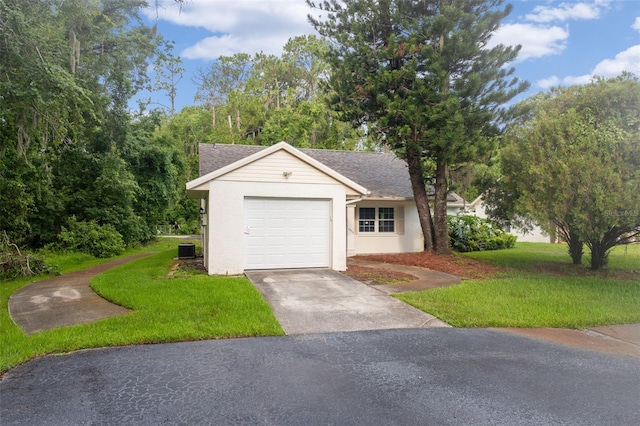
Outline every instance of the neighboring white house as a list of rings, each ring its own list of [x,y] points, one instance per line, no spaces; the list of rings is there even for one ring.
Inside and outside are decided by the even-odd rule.
[[[243,270],[324,267],[345,271],[347,257],[359,254],[415,252],[423,251],[424,244],[406,163],[391,153],[383,153],[306,149],[297,149],[282,141],[270,147],[256,146],[199,144],[200,177],[186,184],[189,198],[201,199],[204,262],[209,274],[241,274]],[[451,193],[452,213],[459,211],[460,197]]]
[[[550,235],[542,230],[539,226],[535,225],[530,231],[525,231],[515,226],[505,229],[505,231],[517,237],[517,241],[524,242],[535,242],[556,243]],[[476,216],[482,218],[487,218],[484,202],[481,195],[474,200],[466,205],[465,214]]]

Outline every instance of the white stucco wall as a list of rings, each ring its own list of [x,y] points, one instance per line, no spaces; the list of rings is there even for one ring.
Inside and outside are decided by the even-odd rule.
[[[522,242],[539,242],[548,243],[552,242],[550,236],[546,233],[538,226],[534,226],[532,230],[525,233],[524,231],[517,227],[512,226],[508,233],[517,237],[517,241]],[[465,213],[486,219],[487,217],[483,201],[480,200],[475,202],[470,212]]]
[[[414,202],[412,201],[363,201],[356,204],[355,208],[364,207],[403,207],[404,211],[404,233],[401,235],[396,232],[392,233],[364,233],[358,232],[358,217],[356,212],[353,219],[349,224],[349,232],[353,232],[355,247],[355,251],[349,253],[350,255],[365,254],[397,253],[416,252],[424,251],[424,241],[418,218],[417,209]],[[399,230],[396,223],[396,231]]]
[[[288,182],[274,183],[219,181],[215,180],[209,183],[209,202],[210,210],[208,214],[209,224],[208,229],[209,251],[207,255],[207,261],[209,274],[223,275],[232,275],[244,273],[244,244],[245,240],[244,205],[244,197],[253,197],[323,199],[331,200],[332,223],[331,228],[331,268],[343,272],[346,268],[346,236],[344,230],[344,226],[346,219],[346,209],[345,204],[346,196],[344,186],[337,184],[329,185],[321,184],[311,185]]]
[[[330,201],[331,216],[330,255],[332,269],[340,271],[346,270],[347,243],[346,226],[346,202],[347,194],[354,196],[360,195],[355,189],[347,186],[315,167],[284,151],[278,151],[198,185],[196,189],[207,196],[207,216],[206,239],[208,243],[205,261],[210,275],[232,275],[244,273],[245,265],[245,198],[254,197],[289,199],[318,199]]]

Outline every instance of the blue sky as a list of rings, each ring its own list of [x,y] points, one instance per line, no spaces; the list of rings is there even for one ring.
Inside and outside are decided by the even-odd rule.
[[[624,70],[640,75],[640,0],[602,0],[580,1],[515,0],[510,2],[514,7],[511,15],[504,20],[501,28],[492,39],[495,44],[523,45],[519,58],[513,63],[518,77],[531,82],[531,88],[522,98],[558,85],[585,84],[594,75],[609,77],[618,75]],[[298,35],[315,33],[305,17],[310,13],[318,13],[309,9],[304,0],[188,0],[181,8],[172,0],[156,0],[158,7],[148,9],[146,16],[150,24],[157,22],[159,32],[167,39],[175,42],[175,55],[181,57],[186,73],[178,85],[177,110],[185,106],[197,104],[194,100],[196,86],[192,79],[197,70],[207,68],[218,57],[242,52],[252,54],[259,52],[279,55],[287,40]],[[168,100],[162,94],[153,94],[151,98],[154,103],[168,105]]]

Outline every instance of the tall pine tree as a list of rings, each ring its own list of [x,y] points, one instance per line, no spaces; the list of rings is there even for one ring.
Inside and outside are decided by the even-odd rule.
[[[500,21],[511,12],[511,5],[501,8],[502,0],[431,0],[419,1],[397,0],[356,0],[345,2],[330,0],[319,3],[307,0],[310,6],[324,11],[321,18],[308,17],[316,31],[333,41],[327,58],[333,70],[329,84],[335,95],[331,101],[335,108],[356,125],[366,125],[370,133],[376,136],[407,161],[415,199],[427,249],[442,254],[449,253],[446,213],[446,201],[448,189],[448,168],[453,164],[471,161],[490,149],[506,115],[500,107],[529,86],[511,77],[514,71],[504,66],[516,58],[520,47],[488,46],[491,36],[498,29]],[[435,197],[433,222],[428,202],[424,175],[435,172]],[[427,159],[436,165],[434,171],[424,170]]]

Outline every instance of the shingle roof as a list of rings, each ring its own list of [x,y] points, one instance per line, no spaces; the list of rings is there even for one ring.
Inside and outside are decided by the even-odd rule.
[[[371,198],[414,198],[406,162],[391,153],[310,149],[298,149],[302,152],[369,190]],[[200,159],[199,170],[200,176],[205,175],[265,149],[265,146],[213,144],[199,144],[199,151]]]

